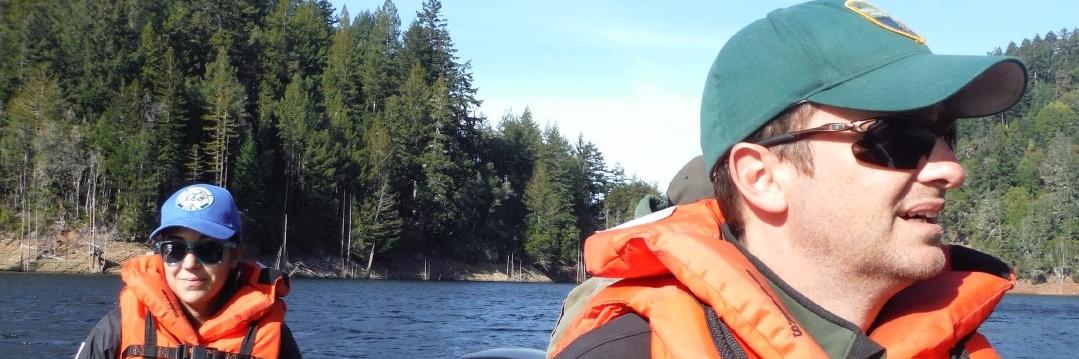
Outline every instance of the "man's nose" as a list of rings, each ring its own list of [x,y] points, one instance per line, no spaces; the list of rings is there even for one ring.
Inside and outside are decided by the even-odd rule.
[[[932,151],[918,173],[917,180],[923,183],[934,183],[946,189],[958,188],[965,181],[965,170],[959,162],[952,148],[942,139],[938,138]]]

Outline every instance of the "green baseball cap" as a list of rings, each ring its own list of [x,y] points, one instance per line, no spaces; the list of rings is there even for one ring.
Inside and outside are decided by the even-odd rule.
[[[764,18],[748,25],[728,40],[717,56],[706,79],[701,111],[701,145],[708,168],[713,169],[722,155],[733,146],[793,105],[805,102],[870,112],[902,112],[920,109],[940,103],[961,118],[985,116],[1006,110],[1019,100],[1026,88],[1026,68],[1017,58],[1002,56],[935,55],[927,47],[923,38],[900,21],[866,1],[854,0],[819,0],[773,11]]]

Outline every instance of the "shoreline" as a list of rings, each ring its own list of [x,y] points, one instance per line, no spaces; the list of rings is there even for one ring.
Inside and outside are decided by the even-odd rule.
[[[1013,289],[1007,292],[1010,294],[1035,295],[1052,296],[1079,296],[1079,283],[1076,283],[1069,278],[1065,278],[1064,282],[1054,281],[1055,278],[1045,283],[1034,284],[1027,280],[1019,280]]]
[[[504,272],[506,264],[472,264],[449,260],[416,258],[374,264],[370,276],[352,275],[357,270],[347,271],[338,259],[332,259],[322,256],[299,256],[290,258],[282,271],[292,277],[326,279],[411,280],[489,282],[514,282],[547,283],[559,282],[535,268],[524,268],[514,273],[512,278]],[[35,273],[97,274],[119,274],[123,262],[129,258],[150,253],[152,249],[148,244],[123,242],[108,242],[102,258],[103,268],[101,272],[90,271],[90,258],[86,245],[67,245],[62,244],[24,263],[20,258],[20,251],[28,252],[17,240],[0,239],[0,271]],[[249,256],[265,266],[272,266],[276,258],[266,256]],[[359,264],[353,263],[349,268],[356,268]],[[24,264],[29,270],[22,270]]]
[[[510,278],[505,271],[505,264],[471,264],[448,260],[427,260],[420,258],[379,263],[373,267],[371,276],[366,277],[347,274],[339,260],[316,256],[293,257],[284,271],[291,277],[321,279],[355,279],[388,280],[489,282],[556,283],[573,283],[569,281],[556,280],[534,268],[524,268]],[[110,242],[104,256],[105,266],[103,273],[88,272],[89,258],[84,246],[58,246],[50,254],[40,255],[26,272],[19,269],[19,242],[12,239],[0,239],[0,271],[35,273],[94,274],[119,274],[120,263],[129,258],[151,252],[151,246],[142,243]],[[1035,284],[1027,280],[1019,280],[1007,294],[1058,296],[1079,296],[1079,284],[1066,277],[1062,283],[1050,277],[1048,282]],[[255,255],[254,259],[269,267],[275,258]]]

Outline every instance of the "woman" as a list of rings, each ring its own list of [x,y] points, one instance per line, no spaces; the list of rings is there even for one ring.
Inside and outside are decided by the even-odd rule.
[[[225,188],[197,183],[177,191],[162,205],[160,226],[149,235],[155,246],[155,254],[132,258],[125,263],[121,273],[124,286],[119,296],[119,307],[104,317],[93,329],[76,354],[76,358],[301,358],[300,353],[288,327],[283,323],[286,307],[282,298],[289,292],[288,280],[278,272],[242,258],[241,217],[231,195]]]

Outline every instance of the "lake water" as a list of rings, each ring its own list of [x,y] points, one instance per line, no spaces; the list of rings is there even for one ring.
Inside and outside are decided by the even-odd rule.
[[[498,347],[518,347],[545,348],[562,300],[573,285],[564,284],[433,282],[323,280],[293,280],[293,292],[286,298],[290,308],[286,321],[292,329],[305,358],[455,358],[465,353]],[[112,276],[0,273],[0,358],[69,358],[93,325],[113,307],[120,288],[120,278]],[[1005,358],[1074,358],[1075,333],[1079,330],[1079,298],[1008,295],[982,330]]]

